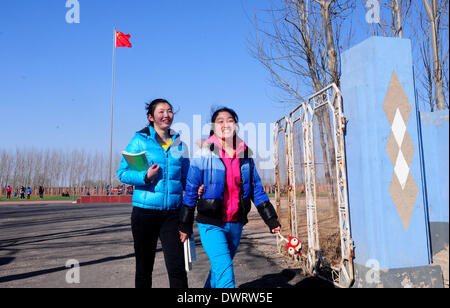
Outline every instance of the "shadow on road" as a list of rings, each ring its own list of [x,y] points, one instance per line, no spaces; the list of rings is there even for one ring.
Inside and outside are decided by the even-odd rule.
[[[36,276],[43,275],[60,271],[66,271],[68,268],[64,266],[52,268],[47,269],[12,275],[0,277],[0,283],[2,283],[16,280],[25,279]],[[133,253],[122,256],[107,257],[105,258],[79,263],[80,267],[113,261],[130,258],[134,258],[135,254]]]
[[[9,264],[10,263],[16,258],[12,257],[0,257],[0,266]]]
[[[333,283],[314,277],[304,277],[301,281],[294,285],[288,283],[298,274],[296,270],[289,269],[285,269],[278,273],[265,275],[259,279],[240,285],[239,288],[334,288]]]

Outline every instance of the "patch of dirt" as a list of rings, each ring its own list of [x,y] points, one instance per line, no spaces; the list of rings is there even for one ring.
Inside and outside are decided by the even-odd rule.
[[[444,249],[433,255],[433,263],[441,266],[441,269],[443,273],[444,285],[445,288],[449,288],[449,246],[447,245]]]
[[[289,257],[285,249],[283,247],[282,254],[278,252],[277,244],[276,235],[270,233],[269,229],[260,216],[255,207],[252,207],[252,209],[248,215],[248,219],[249,221],[244,228],[245,236],[251,239],[255,242],[255,248],[259,251],[263,253],[270,261],[276,264],[284,269],[292,269],[301,271],[298,263]],[[287,244],[283,244],[284,247]]]
[[[341,259],[340,232],[337,212],[335,213],[333,209],[333,204],[326,198],[318,198],[316,213],[317,211],[318,231],[318,236],[320,251],[325,265],[337,267],[339,264]],[[306,252],[308,249],[308,235],[306,211],[306,206],[304,197],[297,200],[297,225],[298,237],[302,244],[302,250]],[[287,238],[289,235],[289,227],[290,223],[289,218],[289,208],[287,200],[281,200],[281,208],[280,221],[282,225],[282,235]],[[275,206],[274,200],[271,200],[274,205]]]
[[[338,265],[341,257],[340,238],[340,234],[338,222],[338,218],[332,216],[326,206],[328,202],[327,200],[319,200],[319,204],[317,209],[319,237],[319,243],[324,260],[327,264],[334,265]],[[277,248],[276,239],[276,235],[270,234],[268,228],[263,221],[256,209],[253,207],[248,216],[249,221],[245,228],[249,234],[251,234],[260,241],[264,241],[264,245],[259,245],[258,249],[273,257],[275,254],[278,258],[282,257]],[[308,246],[307,227],[306,218],[306,211],[302,210],[302,206],[297,206],[298,236],[302,244],[302,250],[307,252]],[[280,221],[282,225],[282,229],[281,234],[288,239],[289,233],[289,226],[288,215],[289,211],[286,200],[282,200],[281,209]],[[293,266],[298,263],[292,260],[283,247],[287,244],[283,244],[282,254],[288,259],[286,266]],[[275,202],[271,199],[272,204],[275,206]]]
[[[285,248],[286,243],[282,242],[281,252],[278,251],[276,235],[270,233],[268,228],[262,219],[253,205],[248,217],[249,222],[244,228],[244,233],[246,237],[251,239],[255,243],[255,247],[258,251],[262,252],[267,259],[284,269],[293,270],[298,274],[289,284],[298,284],[307,276],[301,267],[302,262],[306,264],[306,257],[300,257],[299,261],[293,259],[287,252]],[[324,263],[328,265],[338,266],[341,258],[340,235],[338,221],[338,217],[333,217],[324,205],[325,201],[327,206],[328,201],[320,200],[317,212],[318,218],[319,242]],[[302,244],[302,251],[306,252],[308,248],[306,213],[302,206],[298,206],[297,210],[298,230],[298,236]],[[284,237],[288,238],[289,234],[289,224],[288,217],[289,209],[287,205],[287,200],[282,200],[280,222],[282,226],[281,232]],[[271,199],[272,204],[275,206],[275,201]]]

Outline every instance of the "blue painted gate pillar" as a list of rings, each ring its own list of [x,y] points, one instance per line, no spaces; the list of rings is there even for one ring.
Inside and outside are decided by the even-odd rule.
[[[346,153],[350,219],[351,229],[355,252],[355,286],[364,287],[388,286],[393,287],[423,286],[440,284],[443,278],[436,282],[436,277],[442,276],[439,267],[428,265],[431,264],[428,224],[428,216],[423,191],[417,120],[415,105],[411,47],[411,41],[406,39],[372,37],[343,53],[341,58],[342,68],[341,86],[345,118],[348,120],[346,130]]]

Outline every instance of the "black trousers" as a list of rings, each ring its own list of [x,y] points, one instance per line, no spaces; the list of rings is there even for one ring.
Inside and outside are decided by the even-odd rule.
[[[131,224],[135,251],[136,265],[135,284],[136,288],[152,288],[152,274],[154,263],[158,237],[160,238],[170,285],[171,288],[187,288],[188,284],[184,261],[184,252],[183,245],[180,240],[178,229],[179,225],[179,211],[175,210],[169,211],[164,211],[145,209],[137,207],[133,207],[131,218]]]

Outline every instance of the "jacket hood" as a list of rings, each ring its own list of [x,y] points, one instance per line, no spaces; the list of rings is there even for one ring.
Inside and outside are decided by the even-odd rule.
[[[236,157],[243,158],[247,158],[253,155],[253,152],[249,149],[244,140],[243,140],[237,136],[236,137]],[[210,151],[217,153],[220,150],[222,150],[222,144],[218,138],[214,135],[211,135],[206,141],[202,142],[202,146],[205,147],[209,147]]]
[[[145,135],[148,138],[156,138],[156,131],[152,126],[148,126],[139,131],[137,133]],[[172,142],[173,141],[181,135],[175,131],[171,129],[168,131],[172,138]]]

